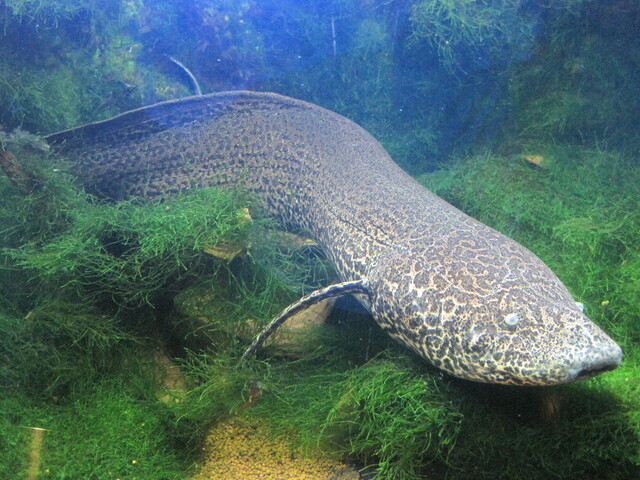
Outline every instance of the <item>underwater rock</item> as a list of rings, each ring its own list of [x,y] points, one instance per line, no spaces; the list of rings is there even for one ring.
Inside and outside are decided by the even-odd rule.
[[[158,348],[154,353],[150,369],[157,382],[155,396],[160,402],[167,403],[179,402],[184,398],[187,392],[187,384],[186,379],[181,369],[173,360],[164,348]]]
[[[274,347],[280,352],[290,355],[300,354],[304,349],[305,339],[310,337],[314,328],[324,324],[331,311],[337,298],[327,298],[295,314],[289,318],[267,344]]]
[[[261,329],[252,318],[246,318],[238,322],[230,319],[231,315],[224,309],[232,295],[228,285],[220,284],[213,286],[198,286],[178,293],[174,299],[175,310],[180,316],[188,318],[192,325],[187,328],[192,336],[203,337],[204,340],[218,330],[250,340],[257,330]],[[332,309],[336,298],[330,298],[313,305],[290,317],[265,344],[274,349],[281,355],[294,356],[300,355],[316,327],[324,324]]]
[[[544,156],[540,155],[533,155],[529,154],[531,155],[523,155],[522,158],[529,163],[536,166],[541,166],[543,161],[544,161]]]

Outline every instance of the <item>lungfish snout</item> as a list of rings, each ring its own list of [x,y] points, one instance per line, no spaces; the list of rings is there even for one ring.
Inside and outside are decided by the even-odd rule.
[[[616,369],[621,363],[623,356],[622,348],[612,340],[601,345],[598,348],[587,352],[584,357],[569,368],[569,381],[592,377],[604,372]]]

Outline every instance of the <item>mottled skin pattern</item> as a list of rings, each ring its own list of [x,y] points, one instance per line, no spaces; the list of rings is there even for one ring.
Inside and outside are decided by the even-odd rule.
[[[483,382],[525,385],[547,385],[567,382],[615,368],[621,360],[621,349],[582,313],[565,287],[546,265],[526,248],[466,215],[421,186],[395,164],[379,143],[362,128],[337,114],[308,103],[269,93],[228,92],[161,103],[120,115],[113,119],[48,136],[48,141],[56,150],[77,162],[79,176],[90,192],[118,199],[134,196],[153,196],[201,186],[234,184],[258,192],[270,212],[286,226],[295,226],[318,240],[344,280],[364,280],[369,294],[359,296],[385,331],[438,367],[458,377]]]

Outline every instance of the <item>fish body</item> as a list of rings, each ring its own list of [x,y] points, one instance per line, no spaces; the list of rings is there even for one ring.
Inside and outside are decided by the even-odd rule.
[[[557,276],[530,250],[460,211],[428,190],[403,171],[368,132],[344,117],[312,104],[275,94],[238,91],[184,98],[138,109],[107,120],[50,135],[47,140],[54,149],[75,163],[78,175],[89,192],[114,199],[165,195],[191,188],[231,185],[249,189],[261,198],[267,210],[283,225],[315,238],[326,253],[344,282],[360,281],[367,291],[357,296],[385,331],[439,368],[455,376],[475,381],[522,385],[549,385],[567,382],[616,368],[623,354],[619,346],[586,317]]]

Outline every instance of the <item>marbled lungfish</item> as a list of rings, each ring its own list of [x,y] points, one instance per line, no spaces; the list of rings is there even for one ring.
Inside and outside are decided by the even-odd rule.
[[[185,189],[217,185],[237,185],[255,192],[278,222],[309,234],[321,245],[343,281],[307,298],[294,309],[326,296],[355,293],[385,331],[437,367],[453,375],[474,381],[523,385],[550,385],[568,382],[616,368],[623,358],[621,348],[585,315],[557,276],[527,248],[468,216],[427,190],[401,169],[370,134],[346,118],[315,105],[275,94],[239,91],[184,98],[134,110],[113,118],[47,136],[50,145],[77,165],[77,174],[89,192],[114,199],[163,195]]]

